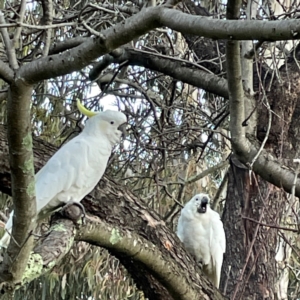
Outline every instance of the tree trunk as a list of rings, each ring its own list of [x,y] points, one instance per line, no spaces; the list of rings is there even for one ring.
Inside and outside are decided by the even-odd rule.
[[[249,175],[249,170],[239,165],[237,165],[232,161],[229,173],[229,177],[227,197],[223,218],[227,241],[227,246],[223,269],[226,274],[223,278],[221,291],[226,289],[226,295],[230,295],[230,299],[274,299],[274,288],[276,281],[276,265],[275,258],[277,230],[263,226],[257,223],[276,224],[280,218],[279,211],[280,201],[278,201],[284,192],[276,188],[253,174]]]

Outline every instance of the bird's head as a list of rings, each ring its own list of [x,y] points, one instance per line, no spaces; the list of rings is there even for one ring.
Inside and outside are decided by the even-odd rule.
[[[117,143],[122,135],[125,136],[126,132],[127,119],[124,113],[118,111],[108,110],[101,112],[93,112],[87,109],[81,104],[79,100],[77,100],[77,106],[80,111],[89,118],[86,123],[85,130],[91,131],[91,133],[99,131],[108,137],[109,141],[113,144]]]
[[[195,195],[192,199],[192,201],[196,207],[198,213],[206,213],[207,211],[207,207],[209,204],[210,199],[208,195],[200,193],[200,194]]]

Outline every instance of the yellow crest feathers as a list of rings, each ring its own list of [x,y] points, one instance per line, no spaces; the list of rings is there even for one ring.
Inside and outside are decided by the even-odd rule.
[[[98,114],[95,112],[93,112],[89,110],[82,105],[79,98],[78,100],[77,98],[77,107],[81,113],[88,117],[89,118],[93,117],[94,116]]]

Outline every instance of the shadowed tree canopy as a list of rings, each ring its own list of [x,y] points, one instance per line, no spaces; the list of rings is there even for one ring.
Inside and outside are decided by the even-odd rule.
[[[280,6],[276,1],[262,2],[230,0],[226,3],[215,1],[155,1],[43,1],[28,3],[24,0],[3,2],[0,6],[0,59],[0,143],[0,165],[1,217],[4,223],[11,208],[15,211],[11,242],[7,250],[2,250],[3,258],[0,268],[0,280],[3,297],[9,299],[45,299],[52,296],[64,299],[187,299],[294,299],[298,293],[298,250],[296,225],[298,221],[298,198],[300,194],[298,141],[299,115],[299,47],[300,21],[297,17],[298,1],[286,1]],[[79,213],[72,205],[69,211],[59,212],[41,224],[36,224],[34,175],[57,149],[82,130],[85,120],[76,109],[76,98],[95,111],[113,108],[123,111],[128,119],[128,136],[113,150],[106,173],[93,192],[82,201],[87,213],[85,224],[74,224],[66,215]],[[175,234],[178,216],[182,205],[198,192],[211,194],[213,208],[221,213],[227,238],[220,291],[216,290],[201,272],[193,257],[186,252]]]

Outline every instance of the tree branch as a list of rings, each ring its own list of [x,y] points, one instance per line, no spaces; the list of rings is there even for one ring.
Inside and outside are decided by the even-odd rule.
[[[52,25],[53,17],[53,5],[52,0],[43,0],[42,3],[43,10],[43,14],[42,23],[46,25],[47,26]],[[47,56],[49,52],[51,41],[51,36],[52,30],[53,29],[49,28],[44,32],[44,38],[45,42],[44,43],[43,56]]]
[[[198,67],[188,61],[178,60],[171,57],[146,53],[132,49],[120,48],[115,50],[110,54],[105,55],[101,61],[93,67],[90,73],[90,79],[93,80],[99,76],[99,73],[111,63],[121,63],[127,60],[129,65],[141,66],[171,76],[176,79],[181,81],[203,89],[209,92],[228,99],[228,91],[226,79],[220,77],[202,70]]]
[[[92,37],[82,44],[66,52],[40,59],[22,66],[20,75],[27,81],[32,83],[73,72],[85,67],[95,59],[127,43],[153,29],[157,27],[167,26],[174,30],[186,33],[199,35],[216,39],[247,40],[251,39],[268,40],[275,40],[298,39],[300,30],[300,20],[264,21],[258,21],[220,20],[199,16],[194,16],[161,6],[145,8],[139,13],[101,32],[99,37]]]
[[[161,26],[166,26],[172,29],[183,33],[196,35],[214,39],[247,40],[266,40],[270,41],[283,40],[290,40],[299,39],[300,33],[300,20],[268,21],[244,20],[227,20],[213,19],[202,16],[196,16],[184,13],[177,10],[169,9],[161,9],[160,18]]]
[[[54,44],[49,50],[49,55],[52,55],[57,54],[64,51],[74,48],[87,41],[89,39],[86,37],[79,36],[65,41],[54,43]]]
[[[22,277],[21,285],[28,283],[37,278],[50,271],[54,266],[58,264],[61,260],[69,251],[73,245],[74,239],[75,239],[76,229],[74,222],[72,220],[66,219],[60,217],[50,224],[51,226],[48,231],[41,239],[40,243],[33,250],[28,260],[27,266]]]
[[[228,74],[228,87],[229,95],[230,125],[231,139],[232,145],[237,152],[244,152],[246,149],[243,147],[246,143],[241,143],[240,140],[245,141],[245,128],[242,124],[245,119],[244,94],[241,78],[242,77],[241,73],[240,48],[240,43],[236,41],[227,41],[226,50],[227,72],[230,76]]]
[[[17,27],[14,33],[13,43],[14,47],[15,48],[19,48],[19,41],[22,30],[22,27],[20,26],[18,27]],[[23,22],[26,10],[26,0],[21,0],[19,16],[19,22]]]
[[[42,80],[70,73],[81,69],[85,67],[98,57],[107,53],[122,45],[127,43],[159,25],[159,13],[162,7],[146,8],[142,13],[137,14],[129,18],[106,30],[102,31],[99,37],[90,38],[85,42],[78,46],[68,51],[55,55],[39,59],[31,63],[22,66],[21,70],[21,76],[24,77],[27,82],[34,83]]]
[[[15,50],[11,41],[6,27],[2,27],[0,30],[3,40],[6,50],[6,52],[10,65],[12,69],[17,70],[18,68],[18,64],[16,56]],[[5,24],[5,22],[4,15],[2,11],[0,11],[0,24]]]
[[[217,170],[227,167],[229,163],[228,162],[227,160],[205,170],[199,174],[192,176],[185,181],[185,184],[190,184],[197,181],[206,176],[216,171]]]
[[[123,256],[129,257],[134,261],[141,263],[165,286],[172,296],[172,299],[183,300],[200,299],[206,295],[202,293],[185,277],[184,270],[180,266],[173,263],[171,257],[166,257],[156,245],[128,230],[117,229],[101,221],[82,228],[78,233],[78,239],[96,245],[103,247],[111,251],[116,257]],[[165,244],[166,248],[170,247],[170,250],[176,246],[166,239]],[[224,299],[220,294],[216,293],[214,299]],[[207,284],[204,289],[209,289]],[[201,284],[205,285],[203,281]]]

